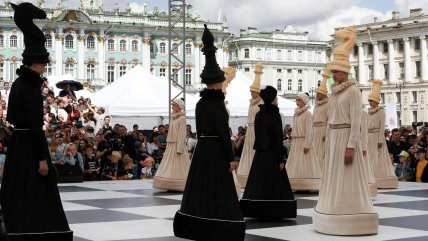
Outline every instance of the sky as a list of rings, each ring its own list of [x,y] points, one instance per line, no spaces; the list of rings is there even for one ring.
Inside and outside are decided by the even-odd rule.
[[[228,21],[229,31],[238,35],[240,29],[245,29],[248,27],[255,27],[263,31],[272,31],[276,29],[282,29],[289,25],[293,25],[299,31],[308,31],[311,39],[316,40],[330,40],[330,35],[334,33],[334,28],[344,26],[355,25],[373,22],[374,17],[378,17],[379,21],[391,19],[391,15],[392,11],[399,11],[401,17],[407,17],[411,8],[422,8],[424,13],[428,14],[428,0],[262,0],[186,0],[186,3],[193,6],[193,12],[199,14],[201,18],[212,21],[216,21],[219,15],[219,11],[226,16]],[[129,2],[134,12],[141,12],[144,2],[147,1],[149,11],[157,6],[162,11],[167,11],[168,4],[168,0],[131,0],[127,1],[111,0],[103,0],[104,9],[112,9],[117,1],[122,8]],[[59,0],[44,0],[47,6],[56,6]],[[68,0],[69,5],[79,5],[80,0]],[[28,0],[34,2],[37,0]]]

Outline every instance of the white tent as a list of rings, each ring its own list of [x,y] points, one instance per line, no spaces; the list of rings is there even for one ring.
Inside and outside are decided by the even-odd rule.
[[[66,80],[72,80],[76,81],[72,75],[68,74],[64,75],[52,75],[47,77],[49,84],[52,87],[55,94],[57,96],[61,90],[62,89],[57,88],[56,85],[59,81]],[[85,89],[79,91],[75,91],[76,97],[78,98],[82,96],[82,97],[87,98],[91,98],[93,94],[89,90]]]

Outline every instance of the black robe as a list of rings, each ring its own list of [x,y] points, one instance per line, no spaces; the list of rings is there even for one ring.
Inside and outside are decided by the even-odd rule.
[[[286,151],[283,145],[283,138],[282,123],[278,107],[271,104],[260,105],[260,111],[256,114],[255,121],[255,139],[254,146],[255,152],[246,187],[243,197],[240,202],[242,211],[244,217],[265,218],[269,219],[286,218],[295,218],[297,214],[297,204],[293,194],[285,167],[282,171],[280,168],[281,163],[285,164],[284,159]]]
[[[233,161],[233,154],[231,146],[231,141],[228,122],[229,117],[224,104],[224,96],[221,90],[204,89],[201,93],[201,98],[196,106],[196,125],[198,137],[198,142],[194,152],[188,176],[180,210],[176,214],[174,220],[174,233],[178,237],[195,240],[211,240],[215,241],[224,240],[232,240],[237,241],[244,240],[246,224],[242,217],[238,199],[232,174],[229,170],[231,161]]]
[[[41,88],[43,81],[37,73],[25,67],[21,66],[17,71],[18,77],[13,84],[10,92],[7,121],[15,126],[7,153],[0,193],[2,212],[10,240],[51,240],[72,241],[73,234],[69,227],[62,205],[57,185],[57,174],[51,162],[47,142],[42,129],[43,123],[43,112]],[[48,176],[41,176],[38,171],[40,160],[46,160],[49,168]]]

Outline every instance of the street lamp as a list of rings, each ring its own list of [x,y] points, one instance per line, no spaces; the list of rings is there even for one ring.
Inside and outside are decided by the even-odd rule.
[[[399,120],[399,126],[401,126],[401,120],[402,104],[402,100],[401,102],[402,94],[402,88],[406,87],[405,86],[405,83],[401,82],[400,83],[396,83],[395,86],[395,87],[400,89],[399,90],[400,95],[398,99],[399,103],[399,105],[400,109],[398,113],[399,113],[399,114],[398,118],[399,116],[398,122]]]

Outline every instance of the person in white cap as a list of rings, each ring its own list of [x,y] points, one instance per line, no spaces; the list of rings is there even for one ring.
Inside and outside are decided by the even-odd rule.
[[[378,233],[379,217],[373,207],[369,191],[368,182],[365,171],[360,137],[362,108],[361,107],[362,99],[360,89],[356,86],[357,81],[348,79],[350,69],[349,56],[356,42],[356,27],[348,27],[336,32],[336,38],[343,42],[333,50],[334,60],[329,64],[335,82],[328,104],[328,120],[327,135],[326,156],[317,205],[314,210],[313,219],[314,229],[321,233],[332,235],[366,235]]]
[[[390,159],[384,134],[386,114],[383,107],[379,106],[381,95],[381,90],[382,80],[374,80],[372,91],[368,97],[369,103],[371,107],[368,112],[368,125],[369,129],[368,142],[368,153],[369,161],[371,161],[376,182],[377,188],[398,188],[398,179],[395,175],[393,165]]]
[[[319,163],[317,160],[312,147],[312,134],[313,126],[312,115],[309,110],[310,109],[309,100],[309,95],[306,93],[299,92],[296,98],[296,103],[298,107],[295,111],[291,135],[291,148],[287,162],[286,167],[290,182],[293,190],[311,190],[315,191],[319,190],[321,171]]]
[[[260,89],[261,83],[260,77],[262,73],[263,67],[262,63],[257,63],[255,69],[255,78],[253,83],[250,88],[251,95],[250,104],[248,112],[248,125],[247,130],[245,136],[245,140],[243,149],[239,165],[237,171],[237,177],[240,184],[245,188],[252,163],[255,152],[254,147],[255,135],[254,126],[254,122],[256,114],[258,113],[260,109],[259,105],[263,104],[263,100],[260,96]]]
[[[313,113],[313,147],[316,158],[319,163],[322,172],[324,166],[325,152],[326,134],[328,115],[327,117],[328,98],[327,81],[330,76],[330,70],[328,66],[327,66],[324,71],[323,75],[323,79],[320,85],[316,90],[316,101]]]
[[[185,106],[184,100],[177,98],[172,101],[172,113],[168,132],[166,149],[159,167],[153,181],[153,187],[159,189],[179,191],[184,191],[190,166],[190,161],[186,146],[186,136],[187,128],[185,114],[184,112]]]

